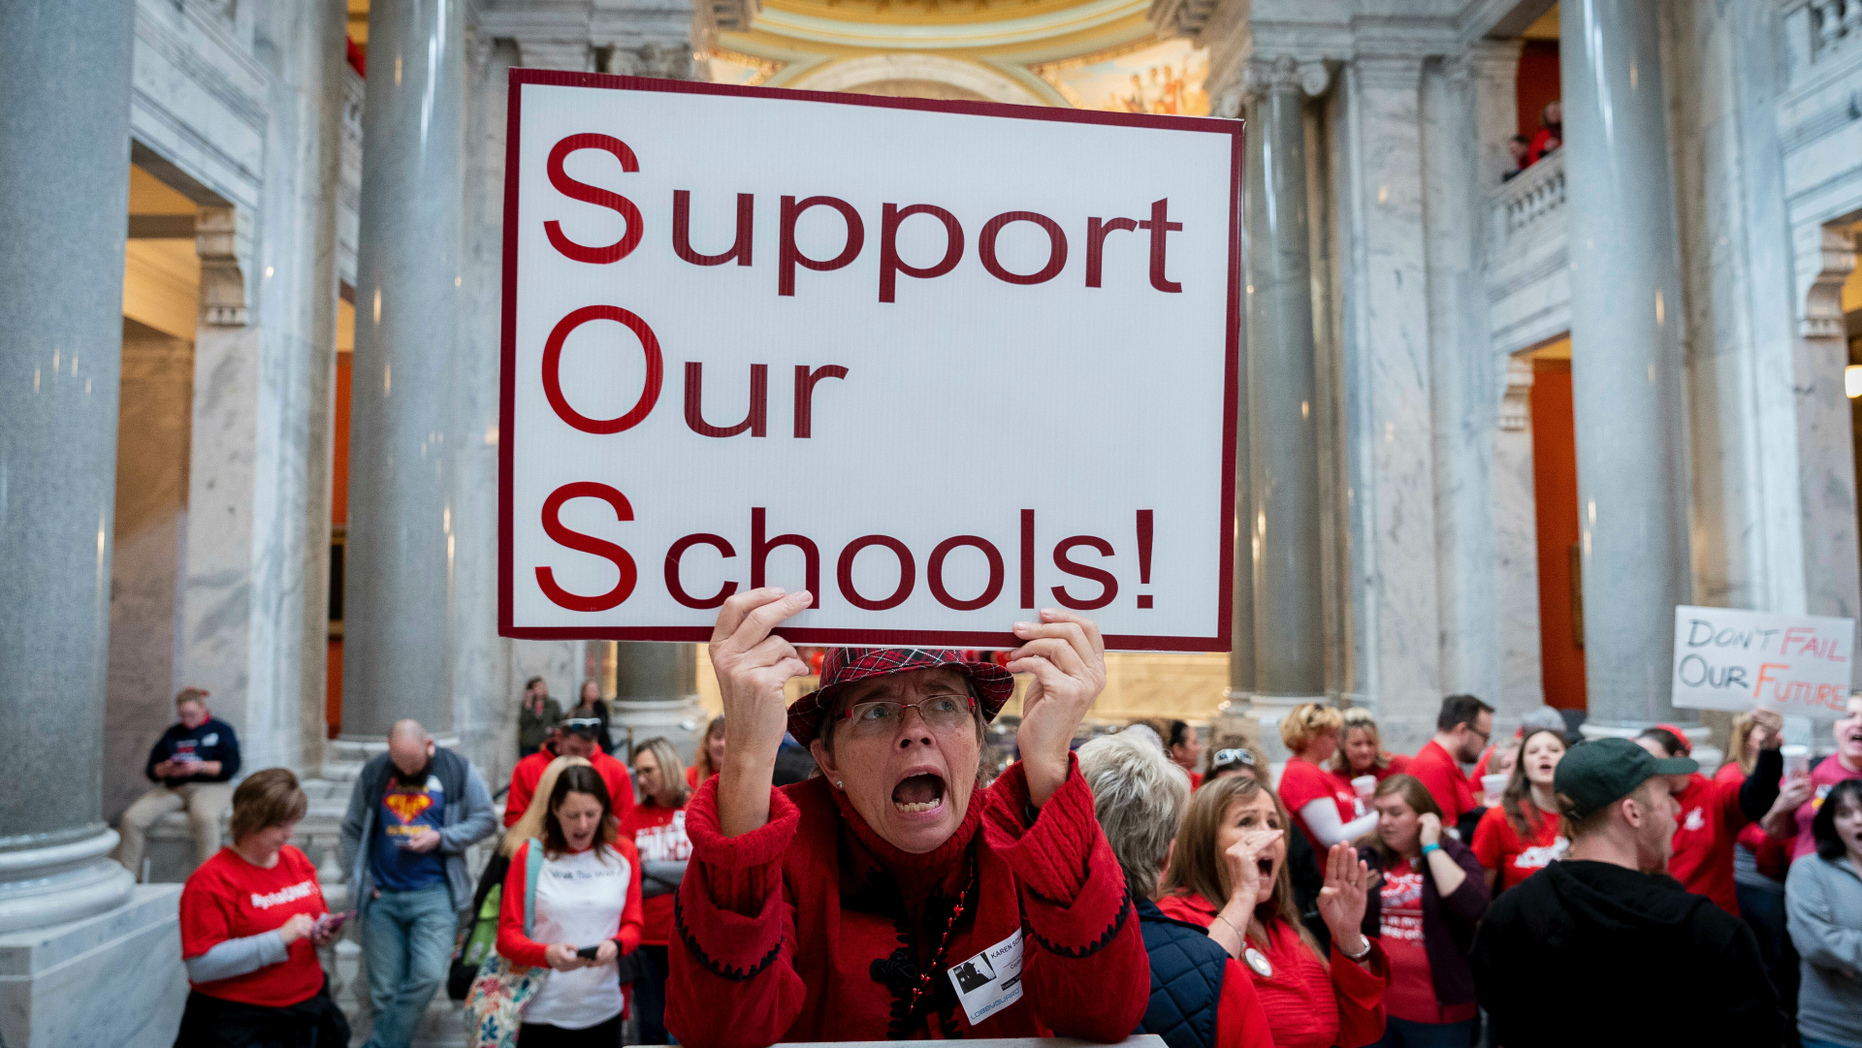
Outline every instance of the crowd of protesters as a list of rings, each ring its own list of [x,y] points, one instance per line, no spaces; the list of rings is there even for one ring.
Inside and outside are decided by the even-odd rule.
[[[287,842],[308,804],[288,770],[257,771],[233,792],[232,841],[200,866],[182,893],[182,945],[192,987],[178,1045],[348,1043],[316,954],[356,915],[368,974],[372,1046],[408,1045],[440,984],[465,1003],[471,1045],[615,1047],[630,1016],[639,1042],[749,1047],[781,1042],[1060,1035],[1107,1042],[1154,1032],[1172,1048],[1710,1043],[1862,1048],[1862,697],[1852,699],[1821,762],[1784,749],[1782,719],[1762,709],[1736,719],[1727,763],[1704,775],[1684,728],[1659,724],[1632,738],[1581,739],[1547,706],[1496,741],[1493,707],[1471,695],[1445,698],[1431,739],[1413,756],[1390,753],[1370,711],[1301,703],[1277,723],[1289,759],[1276,771],[1250,736],[1201,737],[1186,721],[1149,719],[1081,743],[1083,720],[1106,680],[1102,640],[1090,619],[1057,610],[1013,627],[1023,645],[1003,658],[917,647],[798,652],[776,632],[809,596],[757,589],[725,601],[711,647],[725,713],[705,726],[691,763],[663,737],[611,750],[607,710],[593,685],[565,712],[538,680],[525,689],[526,750],[509,783],[503,835],[473,892],[466,849],[497,830],[491,800],[477,768],[404,721],[360,774],[342,830],[356,913],[329,913],[313,865]],[[1014,763],[991,780],[984,745],[1020,674],[1024,684]],[[205,703],[190,697],[178,737],[201,736]],[[790,704],[785,687],[803,672],[819,673],[819,687]]]

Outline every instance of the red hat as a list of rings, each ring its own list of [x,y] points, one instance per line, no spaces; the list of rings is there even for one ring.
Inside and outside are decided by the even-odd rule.
[[[1652,727],[1669,732],[1680,741],[1682,756],[1691,756],[1691,742],[1681,727],[1668,723],[1660,723]]]
[[[828,651],[822,663],[820,688],[798,699],[788,710],[788,732],[805,747],[816,737],[822,717],[832,707],[838,687],[866,679],[943,666],[955,667],[972,681],[986,722],[994,719],[1013,691],[1013,674],[989,661],[965,661],[956,650],[917,648],[835,648]]]

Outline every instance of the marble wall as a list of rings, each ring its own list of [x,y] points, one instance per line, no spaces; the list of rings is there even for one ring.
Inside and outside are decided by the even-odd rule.
[[[188,467],[193,345],[126,319],[124,329],[117,451],[116,510],[111,577],[109,667],[105,710],[103,818],[111,822],[150,785],[142,772],[148,750],[173,718],[172,699],[176,690],[178,581],[187,515]]]

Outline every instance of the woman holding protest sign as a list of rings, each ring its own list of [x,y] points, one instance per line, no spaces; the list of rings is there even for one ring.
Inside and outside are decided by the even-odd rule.
[[[1104,647],[1094,622],[1051,609],[1012,629],[1021,642],[1005,667],[925,648],[835,649],[824,659],[820,688],[785,710],[784,685],[807,668],[792,645],[773,632],[784,620],[810,606],[811,594],[761,588],[731,596],[722,607],[710,647],[727,719],[724,767],[691,799],[685,825],[694,850],[675,911],[666,1025],[683,1043],[752,1047],[787,1041],[1067,1035],[1116,1042],[1135,1030],[1148,1004],[1149,966],[1124,875],[1095,820],[1094,800],[1068,748],[1074,731],[1105,681]],[[1032,675],[1016,740],[1022,758],[985,790],[978,786],[983,731],[1010,695],[1016,672]],[[785,729],[810,747],[824,775],[777,790],[771,786]]]

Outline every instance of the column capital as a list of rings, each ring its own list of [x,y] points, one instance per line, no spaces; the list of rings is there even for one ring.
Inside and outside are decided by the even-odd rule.
[[[1352,59],[1351,66],[1355,80],[1364,87],[1419,89],[1424,58],[1419,55],[1360,55]]]
[[[595,72],[594,51],[587,37],[572,38],[533,36],[521,36],[513,38],[518,50],[518,64],[524,67],[579,72]]]
[[[1323,59],[1302,58],[1286,54],[1272,56],[1254,56],[1249,59],[1243,74],[1243,91],[1250,95],[1259,95],[1275,92],[1301,92],[1308,96],[1318,96],[1325,92],[1331,81],[1330,63]]]

